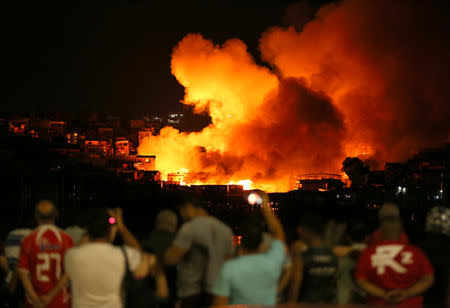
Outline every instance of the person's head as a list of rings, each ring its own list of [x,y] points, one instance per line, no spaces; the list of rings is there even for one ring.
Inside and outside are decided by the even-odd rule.
[[[441,234],[446,235],[450,237],[450,209],[442,206],[435,206],[427,212],[425,227],[426,232],[434,234]]]
[[[35,218],[38,225],[47,224],[54,224],[56,220],[58,213],[58,212],[53,202],[48,200],[42,200],[37,203],[35,209]]]
[[[196,217],[201,216],[207,215],[207,211],[203,207],[201,199],[197,194],[193,193],[183,193],[180,197],[180,199],[177,206],[179,213],[183,220],[188,221]]]
[[[399,209],[396,204],[392,203],[385,203],[381,208],[378,215],[380,224],[381,235],[383,240],[398,240],[403,232],[403,228]]]
[[[263,240],[264,225],[261,220],[256,217],[251,217],[246,219],[241,223],[239,227],[240,235],[242,236],[241,241],[241,247],[247,252],[254,252],[258,250]]]
[[[347,229],[347,233],[350,241],[354,244],[359,243],[364,243],[366,242],[369,231],[367,226],[363,221],[359,220],[354,220],[349,222]]]
[[[306,243],[310,244],[315,241],[323,241],[323,237],[326,223],[323,217],[318,213],[313,212],[309,212],[302,216],[297,230],[299,234],[301,239],[305,241]]]
[[[155,221],[155,229],[160,230],[164,230],[172,232],[175,232],[177,228],[178,223],[178,219],[177,214],[172,211],[167,209],[165,210],[161,210],[157,215]]]
[[[113,238],[116,230],[115,226],[110,223],[110,217],[106,209],[102,208],[94,208],[89,210],[87,222],[87,230],[90,240],[105,240],[109,241]]]

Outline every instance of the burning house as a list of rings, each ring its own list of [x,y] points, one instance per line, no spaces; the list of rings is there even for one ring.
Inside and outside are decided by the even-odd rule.
[[[135,159],[135,161],[134,165],[136,169],[136,170],[147,171],[152,171],[156,170],[155,159],[156,161],[156,156],[152,155],[137,155]]]
[[[448,93],[444,90],[449,81],[448,71],[442,61],[448,59],[447,50],[441,46],[443,31],[435,26],[446,23],[448,16],[438,15],[439,22],[430,22],[431,13],[419,20],[414,17],[429,11],[426,4],[405,6],[401,2],[381,1],[343,1],[321,8],[319,14],[298,31],[295,26],[274,26],[261,34],[258,45],[262,61],[269,65],[259,65],[243,41],[233,38],[219,44],[197,33],[186,35],[173,49],[170,68],[175,78],[184,87],[185,95],[181,102],[199,114],[206,113],[211,117],[211,123],[198,132],[182,132],[172,127],[163,127],[158,135],[145,138],[139,143],[138,154],[157,154],[161,173],[168,174],[186,168],[203,183],[227,183],[244,179],[253,180],[254,186],[270,191],[289,191],[292,186],[292,180],[297,174],[327,171],[333,174],[339,173],[344,157],[371,158],[381,163],[405,160],[414,149],[432,146],[448,135]],[[341,178],[301,179],[305,187],[328,189],[340,186]],[[355,175],[355,188],[364,187],[373,182],[379,186],[383,184],[376,173],[363,172]],[[411,27],[424,29],[411,35]],[[177,118],[168,118],[176,124]]]
[[[192,185],[191,188],[193,191],[200,192],[206,194],[210,194],[215,195],[213,194],[226,195],[241,194],[245,191],[242,185],[214,185],[208,184],[210,185]]]
[[[152,136],[154,132],[154,128],[150,127],[151,128],[145,128],[138,131],[138,142],[140,145],[143,141],[143,140]]]
[[[186,173],[178,172],[176,173],[170,173],[167,175],[167,179],[166,184],[171,185],[184,185],[185,183],[185,181]]]
[[[298,176],[296,182],[296,189],[301,190],[312,191],[316,190],[317,191],[321,191],[340,190],[344,187],[344,183],[341,175],[334,174],[318,173],[311,174],[306,174]]]

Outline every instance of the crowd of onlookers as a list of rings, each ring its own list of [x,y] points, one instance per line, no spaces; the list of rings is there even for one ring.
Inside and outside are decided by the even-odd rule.
[[[71,307],[78,308],[101,307],[136,307],[187,308],[242,304],[273,306],[278,303],[295,302],[307,303],[368,304],[393,307],[450,307],[450,208],[436,207],[430,210],[426,219],[426,241],[412,245],[403,227],[399,209],[394,203],[385,203],[379,211],[379,228],[371,233],[362,220],[351,221],[344,226],[325,220],[319,211],[310,211],[302,215],[297,229],[298,240],[288,246],[283,226],[271,208],[267,195],[261,191],[255,191],[261,206],[261,214],[245,218],[238,229],[240,245],[233,245],[233,230],[217,218],[210,215],[196,194],[184,194],[178,203],[177,213],[169,209],[161,210],[156,217],[153,230],[144,240],[138,241],[126,226],[121,209],[92,208],[86,211],[83,225],[60,229],[55,224],[58,214],[57,208],[51,201],[43,200],[36,205],[35,218],[38,225],[35,229],[19,228],[10,232],[4,240],[0,252],[0,272],[1,284],[0,307]],[[180,216],[184,224],[179,223]]]

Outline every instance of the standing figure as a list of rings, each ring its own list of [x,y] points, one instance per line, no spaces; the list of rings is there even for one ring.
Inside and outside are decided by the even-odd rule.
[[[336,302],[338,261],[336,256],[333,252],[325,243],[324,235],[325,223],[324,219],[318,214],[314,213],[307,213],[302,218],[298,230],[301,238],[306,244],[308,248],[302,252],[294,252],[293,261],[293,278],[290,295],[290,301],[296,301],[308,303],[332,303]]]
[[[397,307],[420,308],[423,306],[423,293],[430,288],[434,280],[434,273],[429,261],[419,248],[405,243],[402,238],[403,228],[400,218],[400,214],[396,205],[392,204],[385,204],[380,210],[379,214],[381,226],[380,225],[381,242],[371,246],[363,252],[358,262],[355,275],[358,284],[367,294],[367,300],[369,304],[375,305]]]
[[[57,209],[51,201],[45,200],[39,202],[36,207],[35,214],[35,218],[39,226],[22,241],[18,266],[19,275],[24,287],[26,294],[26,307],[39,307],[44,306],[52,308],[59,308],[70,307],[70,295],[67,288],[62,289],[49,303],[45,302],[41,297],[45,295],[53,289],[64,273],[64,269],[63,262],[66,251],[73,246],[73,242],[70,236],[54,225],[57,217]]]
[[[185,196],[179,204],[179,208],[180,216],[186,221],[181,227],[176,236],[174,241],[165,254],[165,261],[166,265],[173,265],[178,264],[177,281],[177,295],[180,300],[180,308],[197,308],[206,306],[210,306],[212,299],[212,293],[213,285],[225,260],[233,255],[232,238],[232,229],[216,218],[209,215],[207,211],[202,207],[202,203],[193,193]]]

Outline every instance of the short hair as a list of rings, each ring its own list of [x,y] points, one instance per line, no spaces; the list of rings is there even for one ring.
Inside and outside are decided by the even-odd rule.
[[[393,203],[389,202],[385,203],[384,203],[379,212],[378,215],[381,222],[385,220],[390,221],[388,222],[400,221],[400,211],[397,205]]]
[[[109,214],[105,208],[93,208],[89,210],[87,222],[87,231],[90,238],[98,239],[107,237],[109,233],[111,226],[109,222]]]
[[[176,214],[176,213],[171,210],[167,209],[163,210],[161,210],[157,215],[155,221],[155,227],[159,229],[175,229],[177,226],[178,222],[178,218]]]
[[[318,213],[314,212],[309,212],[304,215],[303,215],[300,220],[299,226],[305,229],[306,229],[316,235],[323,236],[325,229],[325,221],[323,217]]]
[[[260,219],[256,217],[251,217],[241,223],[239,228],[241,236],[242,236],[241,241],[241,245],[246,249],[250,250],[254,250],[258,249],[262,242],[263,238],[264,227]]]
[[[46,221],[51,221],[55,220],[58,214],[57,208],[56,207],[52,201],[48,200],[41,200],[36,204],[35,211],[36,218],[41,221],[48,222]],[[42,212],[39,207],[43,204],[48,204],[52,205],[50,210],[46,212]]]

